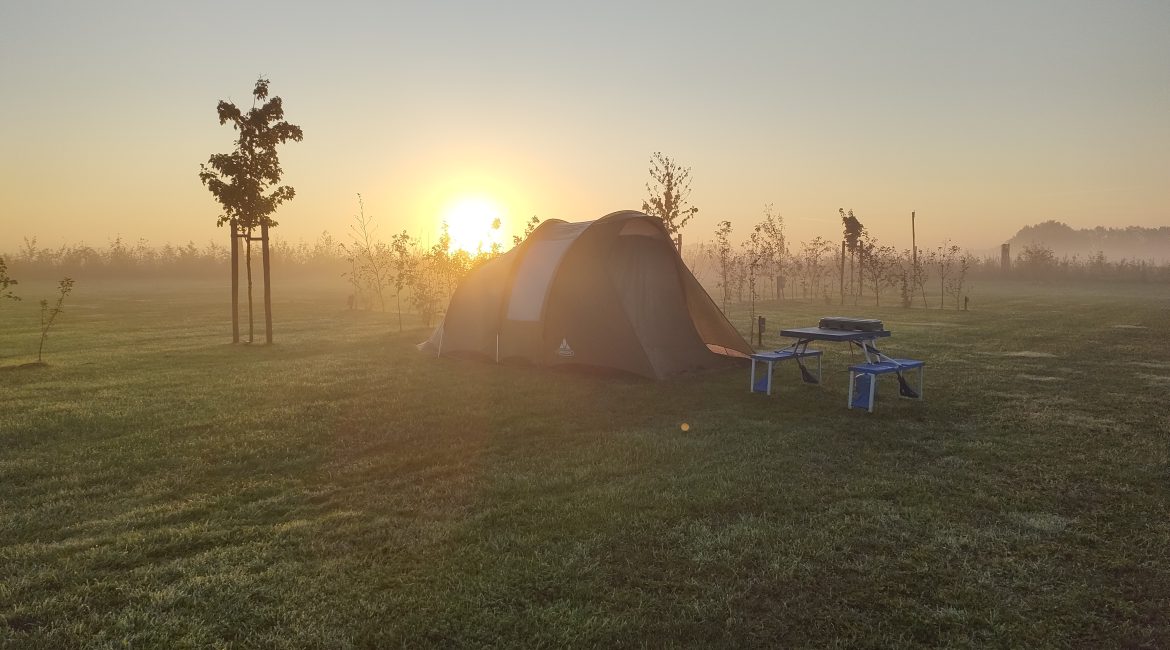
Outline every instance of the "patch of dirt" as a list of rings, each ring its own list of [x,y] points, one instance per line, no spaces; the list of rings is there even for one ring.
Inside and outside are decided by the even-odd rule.
[[[1003,356],[1013,357],[1034,358],[1054,358],[1057,356],[1051,353],[1034,351],[1019,351],[1015,352],[1011,352],[1003,353]]]
[[[1115,329],[1140,330],[1145,330],[1150,329],[1146,326],[1135,325],[1121,324],[1116,324],[1111,327]]]
[[[1170,376],[1158,375],[1143,373],[1138,373],[1138,377],[1145,379],[1153,384],[1161,386],[1170,384]]]

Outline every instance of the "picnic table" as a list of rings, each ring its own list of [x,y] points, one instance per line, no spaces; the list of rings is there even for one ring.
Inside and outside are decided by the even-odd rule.
[[[926,362],[910,359],[895,359],[884,354],[876,347],[876,341],[881,338],[891,337],[892,332],[884,329],[870,331],[826,328],[820,326],[782,329],[779,336],[796,340],[782,349],[751,355],[752,365],[750,381],[750,391],[771,394],[774,363],[790,359],[795,360],[800,368],[802,379],[808,383],[820,384],[821,378],[821,350],[809,349],[809,343],[816,342],[846,343],[861,351],[864,361],[850,366],[849,394],[847,400],[848,408],[865,408],[872,413],[876,389],[875,379],[878,375],[892,373],[898,376],[901,396],[921,399],[923,386],[923,368]],[[911,387],[902,376],[902,370],[917,369],[917,390]],[[815,378],[802,361],[807,358],[815,358],[817,362],[817,373]],[[756,380],[756,363],[763,363],[767,365],[766,375]]]

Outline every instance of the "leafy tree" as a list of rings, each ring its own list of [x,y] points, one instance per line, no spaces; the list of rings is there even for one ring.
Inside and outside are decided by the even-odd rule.
[[[19,284],[16,280],[12,278],[8,275],[7,267],[3,258],[0,258],[0,301],[5,300],[20,301],[20,297],[12,293],[10,287]]]
[[[776,213],[772,204],[767,204],[764,211],[764,220],[755,227],[762,238],[766,256],[763,263],[765,271],[769,271],[777,285],[784,280],[784,263],[788,253],[787,243],[784,228],[784,217]],[[777,298],[781,297],[781,287],[777,286],[775,293]]]
[[[416,275],[416,269],[417,265],[412,250],[415,246],[415,242],[404,229],[401,233],[392,236],[390,251],[396,302],[397,306],[399,331],[402,331],[402,318],[401,297],[402,293],[413,281]]]
[[[1057,267],[1057,260],[1055,252],[1051,249],[1041,244],[1029,244],[1016,259],[1016,267],[1027,275],[1036,278],[1048,277]]]
[[[766,266],[771,255],[769,243],[762,231],[762,225],[757,225],[742,246],[742,256],[746,278],[749,302],[749,329],[754,329],[756,321],[756,309],[759,298],[759,277],[762,269]]]
[[[533,215],[528,222],[526,222],[522,235],[513,235],[513,241],[514,245],[518,245],[524,241],[533,233],[540,223],[540,219],[535,215]]]
[[[689,205],[691,169],[682,167],[672,159],[659,152],[653,152],[649,171],[652,183],[647,183],[646,188],[650,196],[642,205],[642,212],[662,219],[668,232],[673,235],[679,232],[698,212],[698,208]]]
[[[894,247],[880,245],[876,238],[872,238],[867,235],[864,239],[865,258],[868,271],[869,283],[875,299],[875,306],[880,306],[880,296],[883,288],[894,286],[900,278],[901,266],[897,251]]]
[[[730,242],[731,224],[727,219],[719,223],[715,232],[716,244],[716,256],[719,267],[720,278],[719,287],[721,288],[722,310],[725,316],[728,312],[728,305],[731,295],[735,264],[734,253]]]
[[[216,107],[220,125],[230,123],[238,135],[234,152],[211,155],[207,163],[200,166],[199,178],[221,205],[223,210],[216,225],[233,224],[245,239],[249,316],[251,322],[252,302],[251,242],[256,228],[277,226],[272,216],[281,204],[294,198],[296,192],[292,187],[278,184],[283,174],[276,147],[289,141],[302,141],[302,128],[285,121],[281,97],[269,97],[269,79],[258,78],[253,90],[253,107],[245,114],[233,103],[221,100]]]
[[[854,282],[855,258],[862,252],[861,243],[864,227],[854,215],[852,210],[846,212],[842,207],[839,211],[843,225],[843,235],[846,249],[849,254],[849,280],[850,292],[856,294]],[[860,290],[860,278],[856,288]]]

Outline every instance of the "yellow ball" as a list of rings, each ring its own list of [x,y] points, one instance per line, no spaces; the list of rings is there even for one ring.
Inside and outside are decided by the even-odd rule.
[[[684,422],[680,425],[681,430],[685,432],[690,430],[690,426],[689,424]]]

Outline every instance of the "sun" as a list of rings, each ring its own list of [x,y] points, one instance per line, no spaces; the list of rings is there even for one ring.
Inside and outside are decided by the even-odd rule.
[[[449,235],[451,239],[451,250],[462,250],[472,254],[491,250],[493,244],[504,244],[504,212],[496,202],[486,197],[464,197],[453,201],[442,211],[442,221],[447,224]]]

